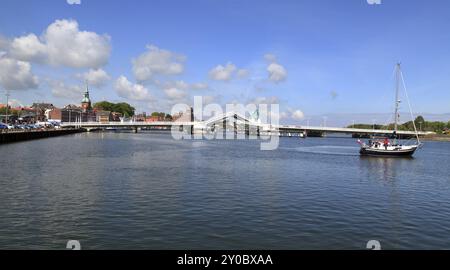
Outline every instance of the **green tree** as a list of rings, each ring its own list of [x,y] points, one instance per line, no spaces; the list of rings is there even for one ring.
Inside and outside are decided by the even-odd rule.
[[[135,108],[133,107],[129,104],[124,102],[118,103],[112,103],[107,101],[103,101],[94,104],[94,108],[107,111],[116,112],[120,113],[126,117],[130,117],[135,115]]]

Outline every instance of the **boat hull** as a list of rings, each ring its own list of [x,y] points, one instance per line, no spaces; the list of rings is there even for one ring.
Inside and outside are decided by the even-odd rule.
[[[360,153],[363,156],[370,156],[391,157],[410,157],[414,154],[417,149],[417,147],[412,147],[414,148],[407,149],[391,150],[377,149],[365,148],[361,148]]]

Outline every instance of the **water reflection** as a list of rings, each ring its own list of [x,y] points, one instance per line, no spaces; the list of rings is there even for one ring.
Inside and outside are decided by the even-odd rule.
[[[372,179],[375,177],[383,182],[388,183],[394,184],[395,180],[398,176],[404,169],[409,170],[408,167],[414,166],[414,157],[402,158],[376,157],[364,156],[360,156],[360,163],[361,169],[367,172],[367,179]]]
[[[0,167],[4,168],[0,180],[0,248],[41,248],[64,249],[68,239],[81,240],[83,248],[102,249],[118,248],[145,249],[159,248],[188,249],[222,248],[227,249],[297,249],[362,248],[368,239],[381,239],[384,248],[449,248],[443,237],[450,226],[450,208],[448,202],[450,191],[448,160],[444,158],[450,150],[450,144],[429,144],[412,159],[378,158],[360,157],[353,140],[328,138],[302,140],[287,138],[280,139],[280,148],[275,151],[260,151],[259,141],[174,141],[169,134],[141,133],[92,133],[0,146],[1,153],[10,159],[0,159]]]

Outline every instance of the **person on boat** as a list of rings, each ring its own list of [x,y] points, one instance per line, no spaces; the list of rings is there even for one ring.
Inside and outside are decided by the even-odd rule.
[[[389,139],[387,138],[384,139],[384,145],[386,151],[387,149],[387,148],[389,145]]]

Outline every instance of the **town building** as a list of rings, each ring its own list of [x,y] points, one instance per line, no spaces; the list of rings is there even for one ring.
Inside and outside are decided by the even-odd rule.
[[[49,103],[33,103],[33,105],[31,107],[35,114],[35,118],[34,120],[38,122],[45,121],[47,120],[46,116],[46,112],[47,110],[51,110],[54,108],[55,108],[53,104]]]
[[[96,112],[96,121],[102,123],[110,122],[111,120],[111,112],[109,111],[105,111],[101,110]]]
[[[111,112],[111,121],[120,122],[123,118],[123,114],[118,112]]]
[[[81,103],[81,107],[84,113],[92,111],[92,106],[90,98],[89,90],[88,86],[86,86],[86,90],[84,94],[84,96]]]

